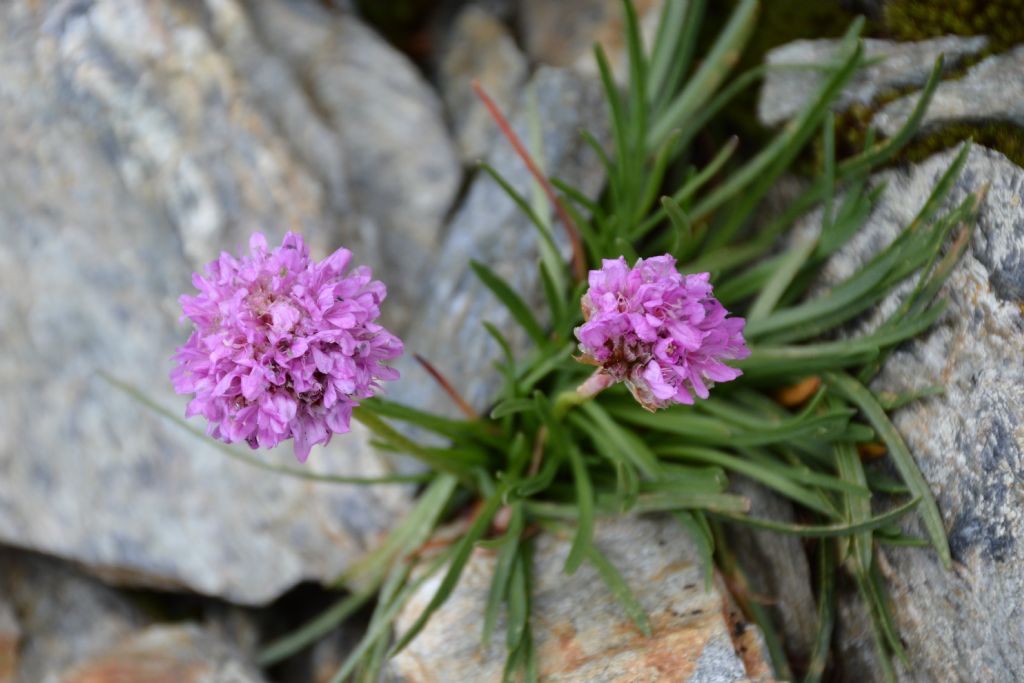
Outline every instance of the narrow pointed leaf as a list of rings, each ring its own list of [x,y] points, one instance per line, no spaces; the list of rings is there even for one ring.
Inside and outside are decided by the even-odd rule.
[[[485,265],[473,260],[470,265],[478,277],[495,295],[506,307],[515,319],[539,348],[547,345],[547,338],[542,328],[530,309],[522,299],[506,281],[501,278]]]
[[[594,545],[589,545],[587,554],[587,558],[597,570],[602,579],[644,636],[651,637],[652,631],[649,616],[618,570]]]
[[[921,501],[920,514],[923,523],[944,567],[951,568],[952,561],[943,521],[930,487],[918,468],[904,441],[870,391],[846,373],[832,372],[822,378],[842,396],[858,407],[886,444],[894,465],[913,496]]]

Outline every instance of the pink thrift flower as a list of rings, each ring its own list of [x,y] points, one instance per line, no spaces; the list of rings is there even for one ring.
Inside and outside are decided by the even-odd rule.
[[[373,280],[369,267],[359,266],[345,274],[353,254],[343,247],[319,263],[310,259],[308,247],[299,235],[288,232],[280,247],[269,250],[265,237],[258,232],[250,238],[250,255],[238,259],[226,253],[206,266],[204,274],[193,274],[193,284],[200,293],[180,297],[184,317],[195,325],[187,344],[177,349],[171,377],[176,393],[193,395],[185,416],[201,415],[208,420],[208,434],[229,443],[245,441],[253,448],[269,448],[293,437],[296,457],[304,462],[314,444],[327,444],[333,433],[349,432],[351,412],[360,399],[373,396],[382,380],[397,380],[398,372],[382,363],[400,356],[404,347],[398,338],[376,323],[387,290],[383,283]]]
[[[575,329],[582,355],[581,361],[600,366],[600,371],[614,381],[623,381],[644,408],[653,411],[673,403],[693,404],[693,394],[706,399],[713,383],[731,381],[742,374],[740,370],[725,365],[723,360],[738,360],[750,355],[742,334],[745,322],[742,318],[727,318],[727,311],[713,295],[708,273],[683,275],[678,272],[674,257],[667,255],[638,260],[634,268],[630,268],[623,257],[603,260],[602,269],[589,272],[589,288],[581,300],[585,324]]]

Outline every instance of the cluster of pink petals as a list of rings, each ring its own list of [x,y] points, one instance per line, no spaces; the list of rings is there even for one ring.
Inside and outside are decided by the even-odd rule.
[[[180,297],[184,318],[191,320],[195,328],[185,345],[177,349],[171,379],[177,393],[194,395],[187,408],[186,416],[201,415],[207,419],[209,435],[229,443],[245,441],[252,447],[270,448],[292,437],[297,458],[304,462],[314,444],[326,444],[334,433],[348,432],[351,412],[360,399],[373,396],[381,381],[397,379],[398,372],[382,363],[402,354],[402,341],[375,322],[387,292],[383,283],[373,280],[369,267],[358,267],[345,274],[353,254],[341,248],[319,263],[310,259],[308,247],[299,235],[287,233],[280,247],[269,250],[265,237],[257,232],[250,240],[251,255],[235,258],[225,252],[192,279],[198,295]]]
[[[750,355],[743,336],[744,318],[727,317],[728,312],[713,295],[708,273],[682,275],[677,271],[675,258],[666,255],[639,260],[631,269],[623,257],[603,260],[602,269],[589,272],[589,288],[582,301],[585,324],[575,330],[582,356],[581,361],[597,365],[614,381],[623,381],[641,404],[651,411],[676,403],[693,404],[693,394],[706,399],[713,383],[730,381],[741,375],[741,371],[724,364],[723,360],[738,360]]]

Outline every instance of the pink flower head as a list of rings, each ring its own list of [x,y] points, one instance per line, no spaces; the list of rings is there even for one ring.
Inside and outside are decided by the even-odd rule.
[[[623,381],[643,407],[652,411],[674,403],[693,404],[693,394],[706,399],[713,383],[733,380],[742,374],[740,370],[725,365],[722,360],[746,358],[749,354],[742,333],[745,322],[743,318],[727,318],[727,311],[713,295],[708,273],[683,275],[678,272],[674,256],[666,255],[639,260],[631,269],[623,257],[603,260],[602,269],[589,272],[589,288],[581,300],[585,324],[575,330],[582,356],[581,361],[596,365],[614,381]]]
[[[245,441],[253,448],[269,448],[293,437],[296,457],[304,463],[313,444],[326,444],[334,433],[347,433],[352,410],[360,399],[373,396],[381,380],[397,380],[398,372],[382,363],[400,356],[404,347],[398,338],[376,323],[387,290],[383,283],[373,280],[369,267],[359,266],[345,274],[353,254],[343,247],[319,263],[310,259],[308,247],[300,236],[289,231],[280,247],[270,250],[264,236],[258,232],[250,238],[250,255],[237,259],[225,252],[192,279],[199,294],[180,297],[183,315],[195,325],[187,344],[177,349],[171,377],[176,393],[195,395],[186,408],[186,416],[203,415],[208,421],[208,434],[229,443]]]

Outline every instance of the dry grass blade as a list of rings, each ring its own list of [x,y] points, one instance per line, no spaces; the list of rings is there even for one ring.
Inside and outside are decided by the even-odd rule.
[[[501,111],[478,82],[474,81],[473,89],[499,127],[503,134],[527,167],[531,174],[544,191],[564,226],[572,247],[573,269],[576,280],[581,281],[586,278],[587,268],[586,258],[579,230],[555,191],[552,185],[536,163]]]
[[[431,363],[418,353],[414,353],[413,357],[438,384],[451,399],[456,406],[469,420],[474,421],[479,420],[480,416],[442,373]]]

